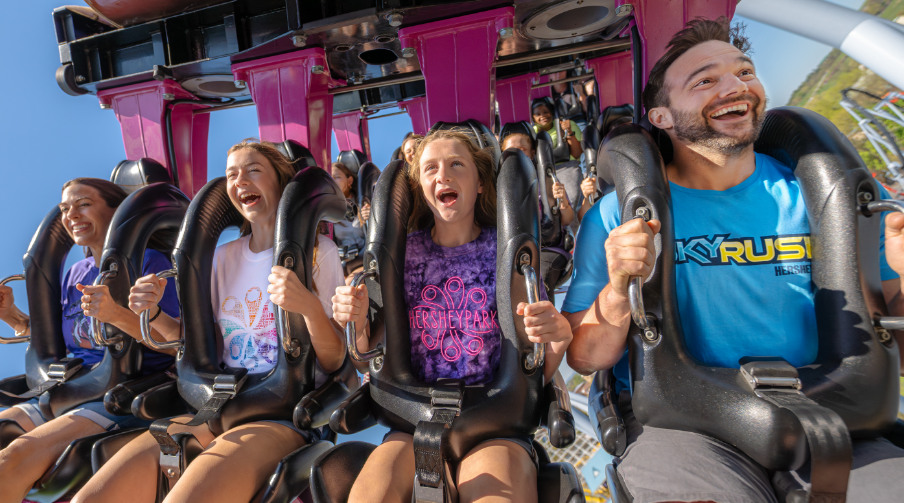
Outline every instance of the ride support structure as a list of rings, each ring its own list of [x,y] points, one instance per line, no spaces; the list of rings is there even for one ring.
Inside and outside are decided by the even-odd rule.
[[[325,52],[322,48],[312,48],[304,50],[233,64],[231,70],[236,81],[247,85],[256,106],[261,140],[277,143],[293,139],[309,149],[320,167],[330,166],[333,99],[329,92],[329,87],[337,87],[344,83],[331,78]]]
[[[414,133],[425,136],[429,128],[426,111],[426,96],[421,96],[398,102],[399,109],[407,112],[412,122],[412,129]]]
[[[372,161],[369,138],[368,121],[366,120],[367,114],[361,111],[346,112],[348,113],[337,114],[332,116],[332,127],[340,151],[357,150],[364,153],[369,161]]]

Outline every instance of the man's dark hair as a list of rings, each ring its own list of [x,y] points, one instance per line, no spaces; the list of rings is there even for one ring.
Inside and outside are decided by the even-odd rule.
[[[732,27],[728,19],[724,16],[714,20],[699,18],[689,21],[683,29],[675,34],[668,44],[666,53],[658,60],[651,70],[648,81],[642,95],[644,108],[648,111],[653,108],[661,106],[669,106],[668,91],[665,87],[665,78],[667,70],[678,58],[697,45],[706,42],[715,40],[732,44],[745,54],[750,54],[750,43],[744,35],[745,26],[742,24]]]

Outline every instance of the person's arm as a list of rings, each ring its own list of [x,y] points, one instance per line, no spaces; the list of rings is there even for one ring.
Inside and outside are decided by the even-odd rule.
[[[591,176],[584,179],[580,185],[583,196],[583,201],[581,207],[579,208],[578,215],[579,221],[582,221],[587,211],[592,207],[592,203],[590,201],[590,197],[598,192],[596,182],[596,177]]]
[[[553,196],[559,200],[559,210],[561,213],[561,222],[563,226],[568,226],[574,220],[574,211],[571,205],[565,190],[565,186],[561,182],[553,184]]]
[[[316,295],[309,291],[301,282],[295,272],[283,267],[274,265],[268,278],[270,283],[267,290],[270,295],[270,301],[287,311],[303,315],[308,328],[318,363],[325,373],[332,373],[340,367],[344,359],[346,350],[342,336],[330,320]]]
[[[569,147],[570,156],[578,160],[583,152],[580,139],[574,130],[572,121],[568,120],[562,120],[561,122],[564,135],[565,135],[565,140]]]
[[[904,271],[904,213],[891,212],[884,216],[884,242],[882,243],[884,251],[883,257],[888,267],[900,277],[887,279],[882,282],[883,291],[890,316],[904,316],[904,296],[902,296],[900,276]],[[901,359],[904,360],[904,334],[900,331],[894,331],[897,340]],[[904,376],[904,367],[902,367],[900,375]],[[889,275],[885,271],[884,276]]]
[[[94,286],[77,284],[76,288],[82,293],[81,306],[85,316],[95,318],[102,322],[111,324],[136,340],[143,343],[140,326],[139,314],[117,304],[110,295],[109,288],[105,285]],[[175,340],[179,335],[178,322],[176,322],[176,334],[174,339],[167,339],[151,325],[151,335],[155,341],[162,342],[169,340]],[[156,313],[158,308],[154,308],[150,315],[152,318]],[[166,350],[167,354],[175,355],[175,350]],[[166,314],[161,312],[156,321]],[[162,284],[166,284],[165,278]]]
[[[633,276],[640,276],[645,279],[651,274],[655,259],[654,235],[659,231],[660,222],[656,220],[645,222],[641,219],[634,219],[612,230],[605,239],[605,259],[608,276],[608,283],[597,296],[588,309],[565,314],[572,328],[574,338],[567,353],[567,361],[570,367],[579,373],[588,375],[598,370],[614,367],[625,351],[627,331],[630,325],[630,304],[627,291],[629,279]],[[590,246],[598,246],[598,243],[583,243]]]
[[[367,316],[369,301],[367,286],[363,283],[355,288],[348,286],[341,286],[336,289],[336,293],[332,298],[334,319],[343,331],[349,322],[355,322],[356,334],[356,346],[361,353],[375,349],[377,342],[377,337],[371,338],[371,328]],[[368,363],[364,362],[358,362],[352,358],[352,363],[359,372],[365,373],[369,371]],[[351,283],[351,276],[346,281]]]

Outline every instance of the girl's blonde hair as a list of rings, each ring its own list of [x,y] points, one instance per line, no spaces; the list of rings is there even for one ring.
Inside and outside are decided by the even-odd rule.
[[[296,173],[295,169],[287,158],[277,149],[276,145],[270,142],[259,140],[255,138],[247,138],[232,146],[227,153],[227,157],[233,153],[243,149],[250,149],[264,156],[276,172],[280,196],[284,190]],[[243,218],[243,222],[240,228],[240,236],[245,236],[251,233],[251,227],[250,222]]]
[[[446,130],[438,130],[430,133],[418,142],[413,161],[408,168],[408,173],[409,186],[414,195],[413,205],[408,224],[408,233],[431,227],[434,223],[434,216],[424,197],[420,182],[420,159],[426,146],[437,140],[452,140],[457,141],[466,146],[477,168],[479,181],[483,189],[479,194],[475,206],[475,223],[482,228],[496,226],[496,209],[495,164],[492,155],[486,150],[479,149],[468,135],[458,131]]]

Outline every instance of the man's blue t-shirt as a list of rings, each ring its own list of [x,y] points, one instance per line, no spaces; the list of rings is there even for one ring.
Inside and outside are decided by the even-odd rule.
[[[76,287],[77,284],[92,285],[99,273],[93,257],[89,257],[75,263],[65,274],[62,281],[63,334],[67,351],[77,358],[82,358],[86,367],[100,362],[104,354],[104,348],[96,345],[92,337],[92,320],[85,316],[81,308],[81,299],[83,295]],[[173,363],[173,356],[160,353],[143,346],[143,357],[142,372],[146,374],[165,369]],[[160,252],[148,248],[145,253],[142,271],[142,276],[153,274],[172,268],[171,262]],[[163,311],[173,317],[179,317],[179,307],[173,278],[169,278],[162,298],[159,304]]]
[[[810,269],[811,246],[805,204],[798,183],[790,169],[769,156],[757,154],[755,171],[743,183],[724,191],[687,189],[670,182],[672,212],[675,232],[677,299],[686,345],[694,357],[711,366],[737,368],[743,356],[780,356],[796,367],[811,364],[816,357],[818,344]],[[584,217],[577,237],[572,279],[562,310],[573,313],[588,309],[609,281],[604,243],[611,231],[620,225],[620,209],[614,192],[602,198]],[[883,220],[879,257],[882,281],[899,277],[885,261]],[[628,387],[628,359],[624,356],[614,369],[620,390]]]

